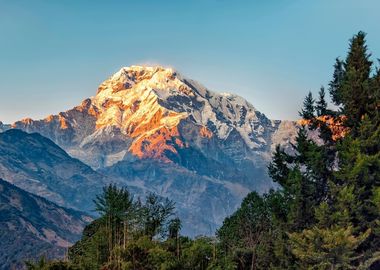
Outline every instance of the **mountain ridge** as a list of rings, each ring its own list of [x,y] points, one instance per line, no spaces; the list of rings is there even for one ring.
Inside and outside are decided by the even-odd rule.
[[[62,206],[90,211],[93,209],[92,198],[82,196],[82,192],[89,192],[96,193],[101,191],[102,186],[109,182],[106,178],[78,160],[71,157],[61,148],[49,139],[37,133],[26,133],[17,129],[10,129],[0,134],[0,177],[17,186],[27,191],[45,198]]]
[[[180,147],[183,143],[178,138],[178,123],[189,118],[198,125],[198,134],[215,134],[221,139],[226,139],[231,131],[231,126],[238,131],[247,145],[252,149],[262,146],[264,138],[257,138],[260,134],[260,126],[248,125],[245,117],[254,122],[258,117],[267,122],[266,125],[274,129],[282,122],[277,120],[273,121],[258,111],[249,103],[239,96],[231,94],[216,94],[194,81],[185,78],[172,69],[167,69],[160,67],[147,67],[133,66],[129,68],[122,68],[99,86],[96,96],[85,100],[79,105],[68,111],[55,115],[51,115],[42,120],[35,121],[29,118],[13,123],[12,127],[34,132],[44,126],[54,125],[50,130],[39,130],[43,135],[50,138],[65,149],[73,156],[78,158],[95,168],[99,168],[109,166],[122,159],[126,154],[124,146],[122,151],[112,151],[105,161],[98,157],[93,160],[86,158],[85,151],[77,151],[87,147],[96,140],[95,136],[100,136],[105,133],[118,137],[122,142],[132,138],[127,151],[138,157],[152,157],[168,160],[160,153],[163,149],[174,152],[173,145],[165,143],[168,139],[177,138],[174,144]],[[154,142],[160,140],[152,150],[144,147],[145,140]],[[222,115],[229,112],[235,114],[230,120]],[[76,149],[70,149],[69,143],[76,142]],[[201,110],[196,106],[202,106],[202,102],[206,104]],[[232,105],[241,106],[233,109]],[[163,134],[157,137],[158,132]],[[70,132],[73,128],[76,132]]]
[[[76,211],[72,209],[66,209],[51,202],[42,197],[34,195],[19,188],[0,178],[0,242],[2,252],[0,254],[0,269],[13,269],[13,267],[20,269],[25,269],[24,260],[36,260],[43,255],[49,258],[63,258],[68,248],[80,238],[84,226],[93,219],[84,213]]]
[[[198,230],[188,222],[184,229],[189,235],[208,234],[219,226],[225,216],[233,212],[247,193],[252,190],[263,192],[276,186],[267,175],[266,168],[275,146],[279,143],[286,147],[292,141],[296,133],[296,124],[291,121],[271,120],[243,98],[232,94],[220,94],[209,90],[197,82],[186,78],[171,68],[131,66],[122,68],[99,85],[96,96],[84,100],[81,104],[70,110],[49,116],[41,120],[26,119],[13,123],[10,127],[30,132],[38,132],[50,139],[66,151],[69,155],[78,159],[121,184],[133,187],[139,195],[154,192],[167,197],[174,197],[176,202],[183,207],[178,207],[182,219],[189,219],[189,215],[196,215],[202,229]],[[205,219],[202,215],[202,211],[210,215]],[[230,203],[225,204],[227,196],[231,198]],[[207,207],[214,207],[215,211],[211,213]],[[191,214],[193,209],[199,209],[196,214]]]

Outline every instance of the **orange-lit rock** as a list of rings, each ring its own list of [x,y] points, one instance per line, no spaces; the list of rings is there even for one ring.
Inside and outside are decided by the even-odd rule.
[[[185,146],[181,140],[180,141],[178,129],[176,127],[168,129],[164,127],[154,131],[148,135],[144,134],[137,138],[132,144],[129,150],[135,155],[141,158],[151,158],[158,159],[165,162],[172,162],[164,155],[165,151],[170,151],[174,153],[177,153],[175,146],[181,147]]]
[[[333,117],[328,115],[324,115],[324,116],[317,117],[317,121],[318,120],[326,124],[330,129],[332,133],[332,136],[333,140],[337,140],[344,137],[347,133],[348,132],[348,128],[343,125],[343,121],[344,122],[346,118],[345,116],[341,116],[336,118]],[[310,124],[310,120],[302,119],[298,121],[298,124],[305,126]]]
[[[75,110],[82,113],[87,113],[92,116],[97,117],[99,113],[98,112],[97,108],[95,108],[92,104],[91,99],[86,99],[78,106],[74,107],[74,111]]]
[[[209,138],[210,139],[213,135],[212,133],[207,127],[203,126],[200,129],[200,136],[205,138]]]
[[[54,116],[53,115],[49,115],[49,116],[45,118],[45,122],[49,123],[53,121],[54,120]]]
[[[30,124],[34,121],[30,118],[25,118],[21,120],[22,123],[26,124]]]
[[[60,128],[63,129],[67,129],[69,126],[67,121],[63,116],[59,115]]]

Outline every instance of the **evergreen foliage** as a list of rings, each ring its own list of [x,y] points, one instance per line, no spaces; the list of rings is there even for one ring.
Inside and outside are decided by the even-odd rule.
[[[366,44],[364,32],[360,32],[350,40],[350,49],[345,60],[336,59],[333,78],[329,85],[329,90],[333,103],[339,109],[335,111],[328,109],[324,87],[320,89],[319,96],[316,102],[310,92],[306,97],[300,114],[305,121],[298,131],[297,137],[291,151],[286,151],[277,146],[268,169],[270,177],[280,185],[280,189],[269,194],[275,194],[282,200],[276,200],[275,207],[263,208],[269,198],[267,193],[261,196],[249,194],[235,214],[226,219],[218,233],[221,243],[221,247],[237,258],[238,269],[380,269],[380,263],[380,141],[379,98],[380,80],[379,69],[373,72],[373,65]],[[250,218],[250,213],[262,212],[267,219],[257,215],[249,226],[251,230],[250,235],[264,235],[254,248],[244,240],[245,224],[238,217]],[[334,137],[334,124],[343,122],[340,130],[345,132]],[[247,209],[246,201],[255,197],[254,203]],[[310,135],[316,132],[321,139],[315,141]],[[256,253],[261,249],[266,251],[260,257]],[[261,227],[257,222],[267,229],[266,233],[262,232]],[[280,216],[275,208],[284,210]],[[252,259],[261,257],[252,265]],[[276,241],[271,241],[276,234]]]
[[[323,86],[320,89],[319,94],[319,98],[316,103],[316,107],[315,107],[317,114],[317,116],[323,116],[328,114],[328,110],[327,107],[328,105],[325,99],[325,90]]]
[[[314,118],[315,116],[315,104],[314,106],[315,101],[311,92],[309,92],[305,99],[303,103],[303,108],[299,114],[303,119],[309,120]]]

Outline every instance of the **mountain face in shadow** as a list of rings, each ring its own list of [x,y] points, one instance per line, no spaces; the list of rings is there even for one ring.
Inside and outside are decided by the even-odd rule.
[[[69,156],[66,152],[50,140],[37,133],[29,134],[20,130],[15,129],[11,129],[0,134],[0,177],[17,186],[27,191],[45,198],[62,206],[71,207],[85,211],[89,211],[93,210],[93,196],[101,191],[102,186],[106,184],[106,178],[78,160]]]
[[[68,247],[80,238],[83,228],[92,219],[82,212],[66,209],[55,204],[45,199],[25,191],[1,179],[0,180],[0,269],[22,269],[24,265],[24,261],[29,259],[34,260],[42,256],[49,258],[63,258]]]

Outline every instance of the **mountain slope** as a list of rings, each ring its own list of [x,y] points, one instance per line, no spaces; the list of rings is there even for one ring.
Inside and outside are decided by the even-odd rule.
[[[278,143],[285,145],[291,141],[296,131],[295,123],[291,122],[270,120],[241,97],[231,94],[219,94],[211,91],[194,81],[185,78],[171,68],[134,66],[123,68],[101,84],[95,96],[84,101],[78,106],[70,110],[39,120],[25,119],[12,124],[12,128],[17,128],[30,132],[38,132],[54,141],[71,155],[103,173],[133,188],[140,194],[153,191],[176,200],[182,217],[190,225],[184,227],[185,232],[194,235],[200,233],[210,234],[220,224],[224,217],[232,212],[239,204],[241,199],[251,190],[263,192],[274,186],[265,171],[274,146]],[[197,223],[198,227],[191,225],[190,216]]]
[[[63,208],[42,198],[27,192],[1,179],[0,181],[0,269],[18,269],[22,268],[24,260],[29,259],[35,260],[43,255],[52,258],[63,258],[67,248],[78,240],[84,227],[91,219],[91,218],[80,212]]]
[[[0,134],[0,177],[21,188],[27,191],[41,196],[61,205],[89,211],[93,209],[92,199],[95,194],[100,192],[101,188],[106,182],[106,178],[78,160],[71,157],[62,149],[55,144],[50,140],[37,133],[29,134],[17,129],[12,129]],[[87,196],[82,196],[87,193],[92,195]]]

